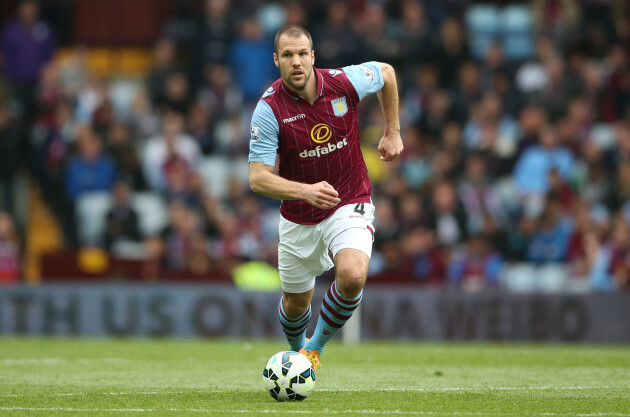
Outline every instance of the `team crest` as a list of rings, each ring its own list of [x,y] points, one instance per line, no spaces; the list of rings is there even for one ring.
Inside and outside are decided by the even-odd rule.
[[[331,103],[334,113],[335,116],[340,117],[344,116],[347,113],[348,109],[345,96],[337,99],[332,100]]]

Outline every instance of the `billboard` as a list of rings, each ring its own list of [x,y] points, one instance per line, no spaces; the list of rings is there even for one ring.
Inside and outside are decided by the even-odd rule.
[[[99,285],[62,285],[31,287],[6,287],[0,291],[0,335],[30,335],[108,337],[283,337],[277,317],[277,307],[280,293],[243,293],[231,285],[133,285],[121,284]],[[630,293],[584,294],[522,295],[493,292],[466,293],[455,291],[430,290],[414,287],[367,286],[360,311],[361,337],[367,339],[529,341],[616,343],[630,343]],[[313,305],[316,314],[323,292],[315,294]]]

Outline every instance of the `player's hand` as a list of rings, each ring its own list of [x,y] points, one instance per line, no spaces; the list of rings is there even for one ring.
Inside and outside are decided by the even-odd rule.
[[[338,205],[340,201],[338,197],[338,192],[329,184],[325,181],[308,185],[306,191],[304,200],[308,203],[317,208],[326,210],[334,207]]]
[[[404,148],[401,137],[399,131],[394,133],[385,133],[378,145],[378,149],[381,154],[380,160],[385,161],[393,161],[399,158]]]

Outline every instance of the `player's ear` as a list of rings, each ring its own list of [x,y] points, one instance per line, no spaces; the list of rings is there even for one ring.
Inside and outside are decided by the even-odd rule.
[[[311,65],[314,65],[315,61],[315,54],[313,49],[311,52],[312,61]]]
[[[278,57],[276,53],[274,53],[273,56],[274,63],[276,67],[279,67]]]

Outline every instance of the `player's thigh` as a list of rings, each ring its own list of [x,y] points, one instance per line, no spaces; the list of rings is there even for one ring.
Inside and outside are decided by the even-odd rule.
[[[279,227],[280,239],[278,250],[278,267],[283,291],[290,293],[303,293],[312,289],[315,284],[315,278],[333,267],[333,263],[323,242],[320,231],[314,226],[297,224],[281,218]]]
[[[367,203],[361,203],[346,205],[337,210],[334,215],[324,221],[322,225],[322,232],[323,238],[334,260],[342,249],[353,249],[362,252],[367,256],[368,260],[371,256],[374,237],[374,205]]]

